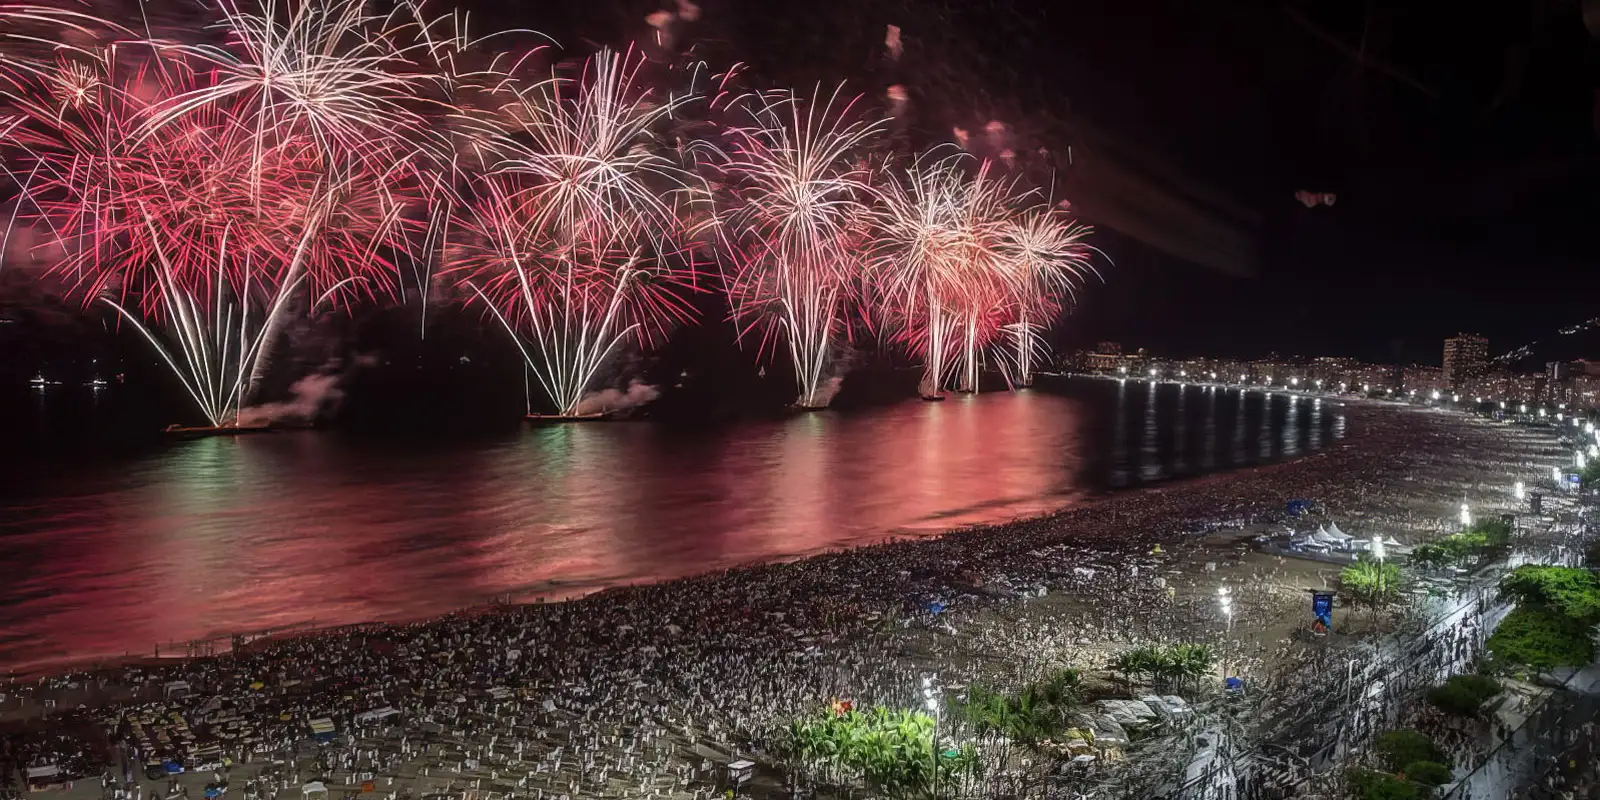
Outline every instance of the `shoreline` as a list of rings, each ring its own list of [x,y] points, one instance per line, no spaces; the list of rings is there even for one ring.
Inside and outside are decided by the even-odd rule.
[[[684,582],[890,546],[911,545],[962,536],[980,536],[1012,526],[1046,524],[1070,513],[1089,510],[1121,498],[1183,490],[1233,480],[1327,456],[1336,449],[1362,442],[1361,414],[1346,415],[1346,431],[1340,438],[1330,440],[1321,448],[1266,463],[1241,466],[1130,487],[1081,491],[1065,504],[1038,513],[917,533],[898,528],[847,547],[833,547],[776,557],[759,558],[710,570],[663,578],[562,591],[563,580],[552,581],[542,589],[525,588],[498,593],[477,603],[419,615],[400,615],[323,625],[314,619],[269,628],[221,633],[198,639],[152,643],[159,652],[174,646],[193,653],[184,655],[126,654],[57,661],[21,668],[0,664],[0,672],[19,682],[136,666],[163,666],[228,655],[232,640],[243,636],[252,648],[357,629],[425,625],[461,616],[513,612],[517,609],[572,603],[637,589],[672,586]],[[1408,404],[1363,399],[1329,398],[1324,402],[1365,412],[1414,408]],[[1117,380],[1107,376],[1084,376],[1078,379]],[[192,651],[190,645],[211,645]],[[1312,397],[1283,390],[1283,394]],[[1217,385],[1225,389],[1252,389]]]
[[[54,713],[44,726],[68,753],[91,748],[60,737],[76,725],[123,730],[135,709],[179,708],[197,729],[216,718],[247,721],[255,741],[224,743],[236,760],[253,758],[234,775],[299,797],[299,775],[313,775],[354,792],[360,775],[387,775],[397,793],[482,799],[487,788],[525,798],[550,796],[703,798],[722,791],[727,762],[743,757],[759,764],[760,797],[786,797],[767,749],[777,728],[835,698],[899,708],[920,706],[919,685],[930,676],[951,695],[975,683],[1008,690],[1061,666],[1083,669],[1099,693],[1117,691],[1103,670],[1115,653],[1142,642],[1203,642],[1217,648],[1229,670],[1268,697],[1293,705],[1305,677],[1343,679],[1343,649],[1363,642],[1359,617],[1341,608],[1340,634],[1314,647],[1311,666],[1295,663],[1294,631],[1307,625],[1305,589],[1328,585],[1339,568],[1254,553],[1246,537],[1282,520],[1287,499],[1312,498],[1343,528],[1358,535],[1379,533],[1412,542],[1446,530],[1464,492],[1481,511],[1511,510],[1510,482],[1556,454],[1547,434],[1474,418],[1413,409],[1355,408],[1362,435],[1309,457],[1123,494],[1030,520],[726,570],[656,584],[625,587],[567,602],[503,607],[416,623],[280,640],[255,651],[94,676],[74,695],[65,677],[39,683],[34,699],[52,697],[66,710],[110,681],[125,693],[87,698],[90,710]],[[325,717],[340,731],[334,742],[306,752],[308,722]],[[1234,587],[1233,624],[1223,627],[1215,602],[1218,583]],[[158,687],[171,680],[192,681],[197,691],[190,699],[161,698]],[[400,711],[377,730],[361,726],[359,716],[384,707]],[[1144,750],[1131,755],[1126,768],[1144,771],[1167,757]]]

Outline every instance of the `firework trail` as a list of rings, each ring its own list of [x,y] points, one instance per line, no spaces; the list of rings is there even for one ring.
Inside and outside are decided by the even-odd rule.
[[[856,286],[864,270],[871,182],[861,151],[882,132],[882,119],[859,119],[852,101],[843,101],[838,91],[806,100],[790,92],[747,98],[740,106],[750,115],[751,123],[733,130],[725,169],[729,189],[721,236],[728,263],[727,288],[741,335],[762,326],[762,351],[780,339],[790,355],[799,389],[796,406],[814,409],[827,405],[828,368],[840,327],[843,296]]]
[[[680,243],[693,234],[682,225],[692,177],[655,135],[687,97],[658,95],[640,86],[641,57],[604,50],[586,65],[579,79],[552,78],[529,87],[509,83],[503,116],[519,122],[499,164],[473,184],[474,197],[458,220],[464,239],[454,247],[449,271],[483,301],[516,341],[530,369],[561,416],[574,416],[610,356],[632,341],[647,346],[692,314],[682,295],[696,285],[692,261]]]
[[[284,324],[293,315],[420,295],[425,332],[429,295],[441,273],[506,327],[559,414],[577,415],[615,354],[631,346],[650,347],[693,316],[686,295],[699,289],[694,250],[714,239],[739,337],[758,336],[761,356],[785,352],[795,372],[799,407],[823,407],[836,383],[835,351],[859,317],[885,328],[925,365],[924,395],[951,386],[975,392],[985,360],[1024,385],[1044,350],[1040,331],[1064,309],[1091,269],[1085,229],[1053,209],[1032,206],[985,161],[927,156],[900,170],[875,147],[886,125],[840,92],[741,94],[731,87],[740,68],[726,70],[704,107],[721,116],[694,119],[683,113],[703,64],[669,68],[691,77],[690,90],[678,95],[647,86],[642,54],[602,51],[576,75],[533,68],[543,48],[489,47],[467,35],[463,14],[426,19],[417,4],[401,0],[389,14],[370,14],[363,0],[219,0],[206,34],[143,20],[132,28],[69,9],[0,6],[0,166],[18,187],[11,223],[32,226],[42,249],[61,254],[52,270],[90,304],[104,302],[154,346],[212,426],[231,425],[257,392]],[[698,17],[698,6],[682,2],[655,30]],[[890,87],[895,113],[908,101],[903,87]],[[997,122],[985,130],[995,142],[1010,136]]]
[[[104,300],[155,346],[213,426],[229,425],[249,395],[275,331],[299,290],[310,290],[309,310],[330,299],[388,296],[393,284],[385,252],[402,239],[406,161],[383,164],[353,156],[338,165],[314,138],[280,131],[264,137],[253,104],[231,94],[153,127],[146,123],[174,98],[193,96],[223,77],[215,69],[201,72],[174,50],[143,42],[115,42],[100,48],[80,48],[74,58],[0,71],[0,99],[22,118],[5,139],[7,169],[22,187],[17,220],[50,231],[50,244],[67,254],[53,269],[89,302]],[[154,331],[167,327],[175,344],[165,346]]]
[[[1088,276],[1100,277],[1091,263],[1091,255],[1096,251],[1085,242],[1093,228],[1073,222],[1064,212],[1049,206],[1040,206],[1008,220],[1002,232],[1000,246],[1001,256],[1011,273],[1009,283],[1012,290],[1013,320],[1003,327],[1014,343],[1014,355],[1009,364],[1012,369],[1008,379],[1021,386],[1029,386],[1035,359],[1048,358],[1048,349],[1040,335],[1043,325],[1058,317],[1064,305],[1075,300],[1077,289]]]
[[[1002,246],[1009,216],[1010,185],[990,177],[987,163],[980,164],[974,175],[968,173],[965,156],[920,159],[886,187],[875,213],[878,236],[874,247],[873,276],[884,297],[888,320],[910,351],[923,357],[925,369],[921,390],[925,396],[936,396],[953,376],[963,390],[975,391],[982,349],[995,338],[996,314],[1010,295],[1012,274]]]

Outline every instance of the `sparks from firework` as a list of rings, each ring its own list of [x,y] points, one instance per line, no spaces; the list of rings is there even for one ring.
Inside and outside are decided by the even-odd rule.
[[[560,415],[572,417],[611,357],[631,342],[645,347],[662,338],[669,327],[691,317],[684,294],[696,285],[691,256],[678,243],[694,235],[682,223],[692,177],[654,133],[689,96],[662,96],[642,86],[642,57],[605,50],[588,62],[578,79],[554,78],[529,86],[507,83],[505,117],[520,121],[504,160],[474,184],[475,201],[468,204],[457,225],[463,232],[449,270],[481,300],[517,343],[528,367]]]
[[[437,77],[415,69],[415,58],[428,52],[428,43],[416,35],[421,22],[398,23],[402,11],[413,11],[415,7],[403,5],[387,17],[368,14],[364,0],[280,3],[276,0],[262,0],[258,6],[247,7],[234,0],[221,0],[217,6],[228,41],[224,46],[154,43],[216,70],[216,80],[165,99],[152,109],[140,132],[145,136],[199,109],[224,105],[253,109],[257,143],[264,147],[278,137],[306,135],[327,153],[346,159],[353,154],[383,159],[390,155],[383,146],[397,141],[437,143],[417,107],[421,102],[421,86]]]
[[[234,426],[243,407],[249,379],[273,321],[282,314],[300,282],[278,287],[270,298],[260,324],[253,325],[250,316],[251,287],[246,284],[236,297],[229,292],[230,286],[226,232],[222,233],[217,259],[213,298],[201,295],[183,283],[154,226],[147,221],[154,244],[153,293],[159,297],[176,348],[170,347],[144,322],[139,313],[109,297],[101,297],[150,343],[180,382],[212,427],[221,428]],[[313,303],[313,308],[342,287],[337,284]],[[308,227],[300,247],[302,251],[315,229]]]
[[[1007,378],[1022,386],[1030,385],[1034,359],[1048,357],[1049,350],[1041,336],[1041,322],[1057,318],[1065,304],[1075,300],[1077,289],[1088,276],[1100,277],[1091,262],[1091,255],[1097,251],[1085,242],[1093,228],[1075,222],[1054,207],[1043,204],[1007,221],[1002,233],[1000,248],[1003,259],[1011,273],[1009,283],[1013,292],[1014,319],[1004,326],[1014,343],[1014,356],[1009,365],[1015,373]]]
[[[853,100],[842,99],[842,89],[808,99],[786,92],[744,98],[741,105],[752,121],[734,129],[725,169],[730,179],[726,214],[720,232],[727,263],[726,283],[741,336],[762,326],[762,352],[778,339],[788,349],[799,390],[796,406],[813,409],[827,404],[828,371],[840,326],[841,294],[855,283],[862,271],[871,175],[861,158],[863,149],[881,133],[883,121],[858,114]]]
[[[970,171],[970,159],[962,155],[945,157],[927,156],[911,164],[902,174],[885,186],[874,214],[877,237],[873,248],[872,271],[889,323],[913,353],[922,355],[925,369],[921,390],[924,396],[935,397],[953,376],[964,390],[976,390],[981,351],[991,338],[995,312],[1007,293],[1008,272],[1001,245],[1009,212],[1010,185],[990,176],[986,162]]]
[[[325,154],[311,140],[279,136],[262,149],[248,120],[234,104],[209,105],[148,133],[135,133],[142,115],[155,104],[192,89],[200,79],[181,62],[143,59],[124,69],[110,56],[83,69],[61,70],[80,91],[58,107],[49,88],[69,82],[47,72],[7,71],[0,80],[0,95],[23,114],[18,127],[6,140],[12,161],[28,167],[18,208],[32,207],[25,221],[48,228],[65,255],[53,271],[73,284],[88,302],[104,300],[155,346],[212,425],[229,424],[259,372],[265,352],[297,289],[313,289],[309,310],[352,289],[369,296],[390,290],[392,269],[382,254],[403,237],[400,221],[409,184],[396,178],[403,165],[376,175],[352,168],[327,171]],[[177,346],[166,348],[152,331],[167,326]],[[236,370],[248,370],[251,382],[238,383]]]

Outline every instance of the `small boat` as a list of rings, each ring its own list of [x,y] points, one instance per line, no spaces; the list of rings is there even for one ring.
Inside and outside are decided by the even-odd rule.
[[[29,383],[33,388],[42,390],[47,384],[46,379],[40,374],[29,380]]]
[[[96,389],[100,389],[107,386],[107,381],[97,377],[85,383],[84,385]]]
[[[617,419],[616,412],[607,411],[587,414],[573,415],[545,414],[527,414],[526,419],[529,423],[537,425],[546,425],[585,422],[599,422]]]
[[[216,436],[233,436],[249,434],[272,432],[275,428],[268,425],[226,426],[185,426],[175,423],[164,429],[165,434],[179,438],[202,438]]]
[[[942,394],[932,394],[934,395],[925,394],[919,395],[923,401],[934,402],[941,402],[947,399],[946,395]]]

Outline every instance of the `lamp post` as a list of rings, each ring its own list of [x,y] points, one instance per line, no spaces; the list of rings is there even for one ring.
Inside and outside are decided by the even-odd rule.
[[[1381,535],[1374,535],[1371,544],[1373,554],[1376,558],[1379,565],[1377,577],[1377,595],[1380,600],[1384,597],[1384,588],[1385,577],[1384,564],[1386,552],[1385,547]]]
[[[1226,621],[1226,632],[1223,644],[1222,670],[1224,680],[1227,680],[1226,655],[1227,638],[1231,637],[1232,617],[1232,601],[1229,588],[1221,585],[1218,589],[1219,604]]]
[[[940,717],[937,699],[937,691],[933,684],[933,678],[925,675],[922,680],[922,691],[925,707],[933,718],[934,724],[930,748],[932,770],[930,774],[930,794],[934,800],[938,800],[938,789],[939,743],[938,738]]]

